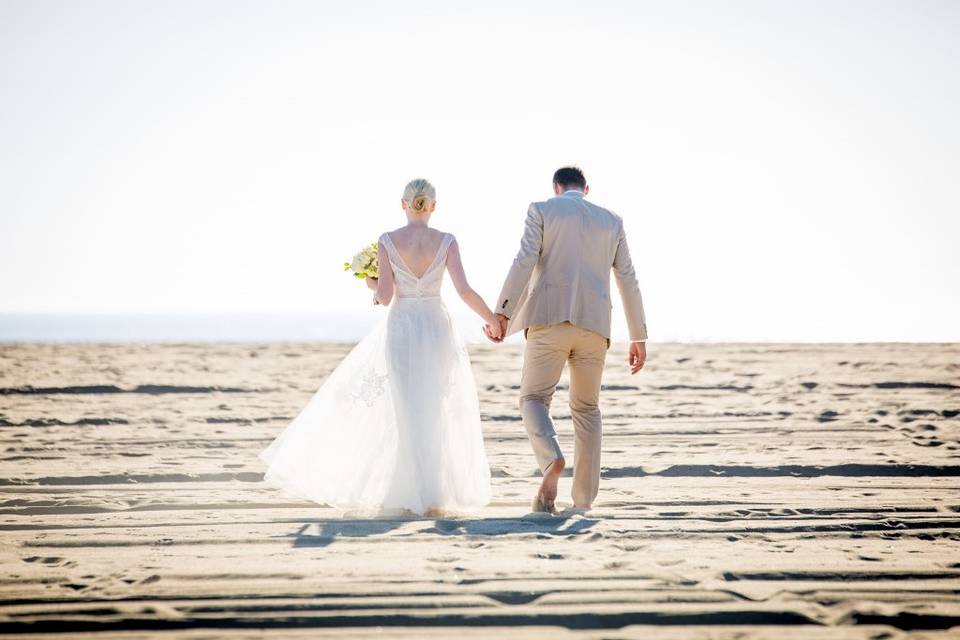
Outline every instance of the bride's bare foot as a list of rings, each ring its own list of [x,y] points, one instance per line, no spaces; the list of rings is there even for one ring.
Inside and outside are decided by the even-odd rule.
[[[533,504],[533,510],[554,513],[556,509],[555,505],[558,489],[558,482],[561,474],[565,466],[565,462],[563,458],[557,458],[549,465],[543,475],[543,479]]]
[[[446,511],[442,509],[438,508],[431,507],[426,510],[425,515],[426,517],[437,518],[446,516]]]

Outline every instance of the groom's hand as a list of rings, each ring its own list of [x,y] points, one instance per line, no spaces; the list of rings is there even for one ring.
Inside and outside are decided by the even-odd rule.
[[[504,315],[500,313],[496,313],[495,316],[500,326],[500,330],[501,336],[505,336],[506,334],[508,322],[509,319]]]
[[[632,342],[630,345],[628,360],[632,375],[636,373],[642,369],[645,363],[646,357],[646,350],[644,342]]]

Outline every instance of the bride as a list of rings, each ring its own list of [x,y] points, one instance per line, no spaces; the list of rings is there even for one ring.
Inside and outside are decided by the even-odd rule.
[[[297,416],[259,456],[267,465],[265,480],[299,497],[358,513],[412,512],[432,517],[483,506],[490,501],[490,473],[483,442],[477,394],[468,353],[439,294],[444,272],[448,272],[462,300],[486,322],[485,332],[500,338],[500,327],[491,310],[467,282],[455,236],[427,226],[436,205],[435,187],[425,179],[416,179],[407,184],[401,200],[408,224],[378,237],[379,279],[367,279],[376,303],[391,306],[386,316],[341,362]]]

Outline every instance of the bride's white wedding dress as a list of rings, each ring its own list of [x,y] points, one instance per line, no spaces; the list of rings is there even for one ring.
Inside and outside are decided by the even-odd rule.
[[[453,324],[440,295],[447,253],[454,236],[445,234],[433,262],[419,279],[406,265],[386,232],[380,238],[388,253],[395,278],[395,296],[384,319],[341,362],[298,415],[259,456],[268,466],[264,480],[296,496],[354,512],[379,513],[408,510],[421,515],[431,507],[456,512],[486,505],[490,499],[490,473],[483,442],[476,388],[465,343]]]

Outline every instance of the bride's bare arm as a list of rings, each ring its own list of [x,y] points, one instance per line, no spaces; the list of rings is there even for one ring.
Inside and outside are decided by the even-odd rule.
[[[481,297],[468,283],[462,263],[457,241],[453,239],[447,254],[446,266],[456,289],[462,300],[488,324],[498,326],[497,321],[494,314]]]
[[[376,287],[375,300],[383,305],[389,305],[392,299],[394,292],[394,276],[386,249],[382,243],[378,243],[378,254],[379,276]]]

